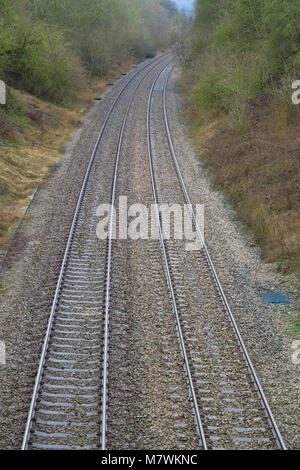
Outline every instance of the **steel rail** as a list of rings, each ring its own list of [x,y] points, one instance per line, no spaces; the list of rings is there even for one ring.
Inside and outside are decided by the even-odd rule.
[[[150,65],[154,62],[159,64],[161,60],[172,53],[172,51],[160,55],[156,60],[146,64],[133,74],[120,91],[114,100],[107,114],[99,134],[86,171],[77,203],[70,230],[59,275],[47,327],[37,373],[31,401],[25,429],[22,443],[21,450],[27,450],[31,432],[32,424],[35,413],[37,399],[41,383],[41,380],[46,358],[50,338],[56,310],[62,285],[65,270],[73,238],[86,189],[93,164],[109,120],[120,99],[134,79]]]
[[[147,114],[147,130],[148,152],[149,165],[151,178],[154,202],[156,210],[156,215],[159,235],[162,251],[165,270],[166,278],[170,293],[173,311],[175,315],[177,330],[179,338],[181,350],[183,356],[189,387],[193,402],[197,431],[199,435],[203,449],[207,451],[207,445],[202,423],[192,375],[187,354],[179,315],[170,271],[169,264],[167,257],[167,252],[163,235],[158,206],[158,195],[154,170],[153,159],[153,151],[151,135],[151,107],[154,89],[158,80],[169,64],[167,64],[161,71],[156,78],[152,86],[149,96]]]
[[[174,65],[167,76],[165,82],[163,90],[163,102],[164,120],[169,146],[175,167],[176,171],[185,200],[188,205],[193,222],[202,245],[207,260],[214,279],[229,318],[245,360],[252,379],[257,391],[264,410],[278,445],[281,450],[287,450],[286,446],[283,439],[264,392],[248,352],[237,324],[223,289],[202,233],[196,218],[194,210],[182,176],[174,147],[170,129],[167,108],[167,102],[166,98],[168,85],[171,74],[175,66]]]
[[[137,93],[145,79],[147,79],[149,74],[140,81],[133,94],[128,105],[119,135],[118,144],[116,155],[111,197],[111,210],[109,218],[108,243],[107,273],[106,278],[105,313],[104,347],[103,374],[102,408],[102,421],[101,444],[102,450],[106,450],[107,410],[108,386],[108,369],[109,347],[109,322],[110,300],[110,296],[112,249],[112,245],[114,225],[114,210],[118,173],[119,161],[124,138],[124,134],[132,104],[135,98]],[[154,65],[149,71],[149,73],[158,65],[161,63],[159,62]],[[164,68],[168,66],[172,61],[171,59]]]

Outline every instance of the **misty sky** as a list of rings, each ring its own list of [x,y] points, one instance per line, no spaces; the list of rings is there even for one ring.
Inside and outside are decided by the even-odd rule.
[[[180,8],[184,8],[191,9],[193,7],[194,1],[195,0],[175,0],[175,1]]]

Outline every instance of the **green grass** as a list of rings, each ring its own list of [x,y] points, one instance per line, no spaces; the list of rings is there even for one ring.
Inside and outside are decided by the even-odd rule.
[[[300,310],[298,310],[295,314],[294,312],[292,319],[290,319],[290,327],[289,334],[296,340],[300,340]]]

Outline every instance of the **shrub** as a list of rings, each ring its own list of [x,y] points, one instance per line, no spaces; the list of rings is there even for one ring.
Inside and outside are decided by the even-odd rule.
[[[40,97],[59,103],[72,100],[81,84],[82,70],[79,62],[64,45],[64,41],[61,33],[41,22],[34,22],[26,12],[25,7],[21,4],[18,8],[16,3],[9,4],[6,0],[0,0],[0,27],[0,71],[1,75],[9,85],[21,88]]]
[[[198,63],[197,68],[199,72],[196,84],[194,90],[196,104],[205,108],[216,108],[231,114],[236,121],[242,121],[248,103],[251,98],[262,91],[265,78],[265,71],[262,63],[256,56],[249,53],[242,56],[225,51],[220,51],[216,49],[209,51],[202,61]]]
[[[176,13],[175,5],[172,0],[157,2],[149,0],[88,0],[0,0],[0,79],[4,78],[8,84],[21,88],[42,98],[58,103],[67,103],[75,97],[81,85],[85,70],[88,74],[99,77],[105,75],[114,64],[133,55],[140,58],[148,54],[154,55],[158,48],[165,47],[169,44],[169,27]]]
[[[21,34],[23,42],[25,45],[20,55],[11,64],[16,75],[14,80],[16,84],[31,93],[56,103],[67,102],[74,99],[80,87],[82,74],[79,62],[75,58],[64,46],[62,38],[60,33],[53,31],[43,24],[38,24],[32,25],[23,23]]]
[[[211,2],[207,0],[198,0],[194,25],[193,51],[187,65],[196,67],[198,77],[195,86],[195,100],[199,106],[218,108],[232,114],[237,120],[241,119],[250,100],[263,92],[273,96],[273,91],[281,90],[281,102],[283,87],[291,87],[292,79],[289,85],[288,81],[294,72],[296,78],[300,71],[300,56],[299,52],[300,38],[300,4],[291,0],[237,0],[233,2],[229,0]],[[200,60],[194,59],[200,56]]]

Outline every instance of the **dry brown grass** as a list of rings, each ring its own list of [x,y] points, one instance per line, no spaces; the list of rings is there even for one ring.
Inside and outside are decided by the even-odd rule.
[[[289,106],[276,95],[271,99],[253,103],[247,113],[243,130],[234,128],[228,117],[213,111],[204,111],[194,107],[189,80],[186,76],[181,87],[184,100],[185,113],[191,124],[191,135],[204,162],[216,185],[228,196],[242,219],[247,223],[253,236],[261,245],[264,259],[268,262],[277,262],[279,269],[285,272],[300,271],[300,118],[300,106]]]
[[[78,123],[80,118],[78,113],[44,103],[27,94],[15,91],[14,95],[23,115],[10,117],[2,113],[0,131],[0,247],[3,247],[11,228],[21,215],[20,208],[28,203],[27,198],[48,173],[50,168],[61,159],[61,148],[63,143],[69,135],[74,126]]]
[[[26,93],[18,91],[13,92],[19,111],[16,115],[8,115],[0,108],[0,250],[4,247],[16,222],[22,217],[21,207],[28,205],[28,197],[49,173],[54,164],[61,160],[64,144],[71,137],[75,127],[82,120],[84,112],[89,108],[96,94],[102,91],[105,86],[104,82],[95,81],[90,83],[88,88],[82,94],[74,105],[74,110],[62,108],[42,101]]]
[[[20,112],[13,116],[8,116],[0,106],[0,252],[5,246],[15,224],[22,216],[21,207],[28,205],[28,197],[39,185],[49,173],[54,164],[61,160],[65,142],[71,138],[77,124],[83,119],[85,114],[93,103],[95,97],[104,91],[107,81],[116,80],[124,70],[128,70],[133,63],[133,58],[116,64],[105,79],[99,80],[89,80],[77,101],[72,104],[72,109],[67,109],[44,102],[26,93],[18,91],[13,92],[15,100]]]

